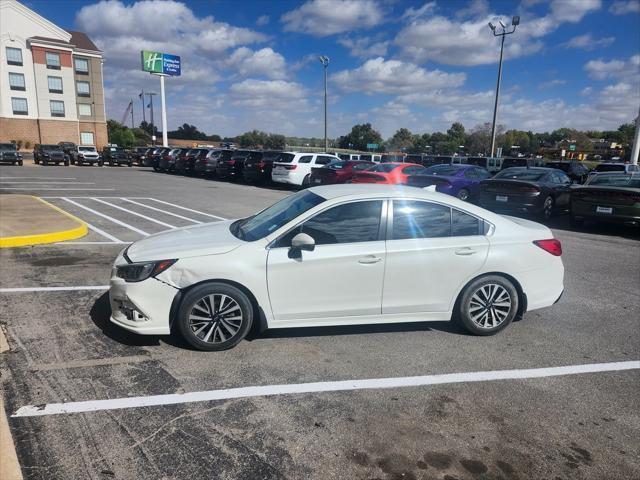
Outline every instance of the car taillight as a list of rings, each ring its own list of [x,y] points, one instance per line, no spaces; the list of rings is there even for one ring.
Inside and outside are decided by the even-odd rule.
[[[284,168],[287,170],[295,170],[297,167],[297,165],[284,165]]]
[[[518,187],[517,191],[525,193],[531,193],[540,192],[540,190],[538,187],[530,186],[521,186],[519,187]]]
[[[561,242],[556,239],[547,239],[543,240],[537,240],[532,242],[539,247],[551,254],[555,256],[562,256],[562,249]]]
[[[262,161],[260,161],[255,164],[258,168],[264,168],[266,166],[266,162]]]

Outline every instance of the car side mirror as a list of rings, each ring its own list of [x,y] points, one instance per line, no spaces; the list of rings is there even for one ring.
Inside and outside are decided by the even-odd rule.
[[[304,251],[313,251],[315,248],[315,242],[314,238],[309,235],[305,233],[299,233],[294,236],[291,242],[291,247],[293,250]]]

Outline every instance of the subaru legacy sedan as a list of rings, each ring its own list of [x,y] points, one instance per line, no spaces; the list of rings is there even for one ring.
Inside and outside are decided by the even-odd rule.
[[[237,345],[253,327],[278,328],[457,320],[474,335],[491,335],[503,330],[517,315],[554,304],[563,292],[562,246],[547,227],[531,221],[502,216],[442,193],[410,187],[347,184],[309,188],[283,199],[255,215],[246,218],[177,229],[153,235],[129,245],[114,261],[110,286],[111,322],[135,333],[156,335],[180,333],[191,346],[203,350],[223,350]]]

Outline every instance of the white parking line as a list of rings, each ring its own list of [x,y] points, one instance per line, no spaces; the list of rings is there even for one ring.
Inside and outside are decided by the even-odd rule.
[[[110,188],[57,188],[35,187],[4,187],[0,186],[0,190],[36,190],[59,191],[80,191],[84,190],[97,191],[113,191],[116,189]]]
[[[601,372],[607,372],[640,369],[640,361],[627,361],[606,363],[527,369],[469,372],[435,375],[322,382],[244,387],[227,389],[174,394],[135,397],[23,406],[14,413],[11,417],[27,417],[144,407],[263,396],[359,390],[368,389],[381,389],[489,381],[504,380],[530,379]]]
[[[43,180],[47,180],[51,179],[56,180],[76,180],[76,178],[74,177],[17,177],[19,176],[13,177],[9,176],[3,177],[5,176],[0,176],[0,180],[5,180],[10,179],[8,180],[19,179],[24,179]]]
[[[148,236],[150,234],[133,226],[109,216],[92,209],[70,199],[65,197],[60,197],[61,199],[88,211],[94,214],[104,218],[115,223],[131,230],[144,236]]]
[[[137,202],[128,198],[121,197],[120,199],[124,201],[128,202],[156,211],[172,216],[179,218],[199,224],[202,224],[203,222],[187,217],[177,214],[169,212],[164,210]],[[99,197],[102,198],[113,198],[111,197]]]
[[[221,220],[227,220],[226,218],[210,214],[196,210],[174,204],[164,201],[153,198],[147,198],[141,197],[144,199],[152,200],[157,202],[171,206],[188,211],[189,211],[203,215]],[[137,198],[142,198],[140,197],[134,197]]]
[[[49,185],[53,184],[70,185],[95,185],[95,182],[71,182],[49,181],[34,181],[36,182],[28,181],[9,181],[3,180],[5,181],[0,181],[0,184],[31,184],[38,185],[42,184]]]
[[[0,293],[14,293],[37,292],[43,292],[66,291],[96,290],[108,290],[110,286],[106,285],[107,286],[71,286],[49,287],[22,287],[4,288],[0,288]]]
[[[112,241],[108,241],[110,242],[104,241],[67,241],[63,242],[56,242],[55,245],[119,245],[128,243],[130,242]]]
[[[165,226],[172,229],[178,228],[177,227],[155,219],[133,211],[119,206],[101,199],[97,198],[91,198],[95,201],[107,205],[111,207],[125,212],[139,217],[152,222]]]

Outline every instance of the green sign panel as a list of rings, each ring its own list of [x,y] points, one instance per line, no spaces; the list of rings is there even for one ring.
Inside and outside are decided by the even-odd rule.
[[[380,146],[378,144],[374,143],[369,143],[371,144],[367,144],[367,149],[376,149]]]
[[[180,57],[164,53],[151,51],[141,51],[142,70],[152,73],[173,76],[180,76],[181,72],[181,66]]]
[[[569,144],[569,150],[573,152],[574,151],[576,151],[576,146],[575,144],[571,144],[570,146]]]

